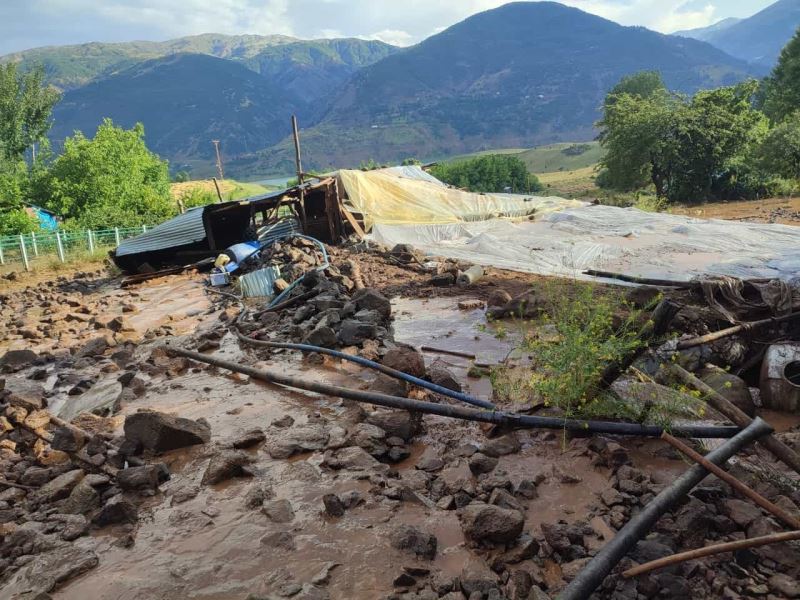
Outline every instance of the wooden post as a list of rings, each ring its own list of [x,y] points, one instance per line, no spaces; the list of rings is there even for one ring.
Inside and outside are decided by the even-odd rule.
[[[670,364],[666,367],[668,372],[686,385],[700,392],[704,401],[710,405],[737,426],[746,427],[753,422],[751,418],[715,390],[689,372],[676,364]],[[800,458],[792,449],[769,433],[757,442],[771,453],[779,460],[796,472],[800,474]]]
[[[223,200],[220,187],[218,181],[216,177],[213,177],[212,179],[216,189],[216,191],[218,198],[218,202],[222,204]]]
[[[61,262],[64,263],[65,261],[65,256],[63,244],[61,239],[60,232],[56,230],[56,238],[58,255]]]
[[[300,144],[298,125],[296,115],[292,115],[291,119],[295,151],[296,168],[298,183],[298,185],[302,186],[304,182],[304,178],[302,168]],[[304,202],[304,189],[300,186],[299,195],[299,211],[302,223],[303,232],[307,234],[307,226]]]
[[[118,226],[117,228],[116,226],[114,230],[115,236],[115,240],[116,246],[119,246],[120,244],[120,234]]]
[[[94,244],[93,239],[92,232],[89,228],[87,231],[88,246],[89,252],[90,254],[94,254]]]
[[[0,240],[0,265],[4,265],[5,263],[3,251],[2,246],[2,240]]]
[[[21,233],[19,236],[21,253],[24,267],[26,271],[30,271],[30,266],[26,247],[24,237]]]
[[[31,238],[34,257],[38,257],[39,255],[37,242],[35,234],[35,232],[31,232]]]

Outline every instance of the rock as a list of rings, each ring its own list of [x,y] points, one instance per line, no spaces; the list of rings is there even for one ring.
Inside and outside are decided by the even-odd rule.
[[[86,514],[100,506],[100,497],[97,492],[85,479],[77,484],[63,503],[61,507],[61,511],[66,514]]]
[[[756,413],[756,409],[750,389],[746,382],[737,376],[715,367],[708,367],[701,372],[700,377],[701,380],[727,399],[750,417],[754,417]]]
[[[787,598],[796,598],[800,597],[800,584],[797,579],[783,574],[774,574],[768,581],[769,588],[774,592]]]
[[[265,501],[274,498],[274,492],[269,486],[258,484],[251,487],[246,494],[244,503],[245,503],[246,508],[253,510],[262,506]]]
[[[499,592],[499,589],[497,577],[488,566],[485,561],[475,556],[470,556],[466,561],[462,569],[459,579],[462,591],[466,596],[470,598],[476,593],[481,599],[493,592]]]
[[[462,528],[466,537],[477,542],[489,542],[504,543],[513,541],[522,533],[524,518],[520,512],[495,506],[474,502],[461,509],[459,516]]]
[[[287,531],[280,531],[265,535],[260,540],[261,545],[274,548],[278,548],[286,550],[293,550],[296,548],[293,535]]]
[[[754,521],[762,518],[762,514],[759,508],[754,504],[738,499],[728,499],[723,502],[723,507],[725,512],[739,527],[744,529]]]
[[[372,392],[403,398],[408,396],[408,384],[405,382],[381,373],[379,373],[371,383],[368,389]]]
[[[382,362],[383,365],[419,378],[424,377],[426,372],[425,361],[422,353],[410,346],[405,344],[398,344],[393,348],[389,349],[384,356]]]
[[[481,452],[487,456],[498,457],[520,452],[521,446],[515,434],[511,433],[506,435],[491,439],[486,442],[482,445]]]
[[[401,525],[391,533],[390,540],[392,547],[409,552],[432,561],[435,556],[437,548],[437,539],[433,534],[427,533],[415,527],[408,525]]]
[[[469,469],[473,474],[477,475],[490,472],[495,469],[498,463],[498,459],[494,457],[488,456],[480,452],[477,452],[469,457]]]
[[[455,284],[456,278],[456,274],[449,272],[438,274],[432,276],[429,281],[430,285],[437,287],[447,287]]]
[[[427,448],[415,465],[416,469],[432,473],[441,470],[444,466],[444,461],[441,459],[433,448]]]
[[[270,424],[272,427],[281,428],[288,428],[292,426],[295,422],[294,418],[289,415],[284,415],[284,416],[274,421]]]
[[[334,494],[327,494],[323,496],[323,503],[327,514],[334,517],[339,517],[343,516],[345,512],[345,508],[339,497]]]
[[[34,494],[35,499],[40,502],[51,502],[65,498],[69,495],[75,486],[84,478],[85,474],[83,470],[78,469],[67,472],[50,481],[37,490]]]
[[[153,491],[158,489],[160,468],[156,465],[146,465],[138,467],[132,467],[118,471],[116,478],[116,483],[118,487],[124,491],[140,491],[149,490]]]
[[[252,475],[245,467],[255,462],[255,458],[249,454],[238,451],[227,451],[222,451],[212,457],[201,480],[201,484],[206,485],[212,485],[237,477],[244,477]]]
[[[295,515],[290,501],[286,499],[281,499],[265,503],[262,509],[262,513],[266,515],[270,520],[276,523],[288,523],[294,520]]]
[[[396,587],[407,588],[416,585],[416,579],[407,573],[402,573],[393,580],[393,586]]]
[[[52,591],[58,586],[84,573],[97,566],[99,562],[97,554],[93,551],[77,544],[71,544],[62,542],[55,548],[34,557],[6,583],[9,589],[25,589],[31,594],[30,598],[36,599],[49,598],[38,594]]]
[[[135,523],[138,519],[138,511],[135,505],[118,494],[112,498],[103,506],[98,514],[93,518],[92,522],[99,527],[121,523]]]
[[[378,427],[385,432],[387,437],[396,437],[401,439],[406,442],[419,432],[421,428],[421,414],[402,410],[385,410],[381,409],[368,414],[366,420],[367,423]]]
[[[433,384],[458,392],[462,392],[462,387],[451,371],[446,367],[444,362],[438,359],[428,368],[428,377]]]
[[[373,468],[381,464],[363,449],[356,446],[350,446],[338,450],[330,454],[326,453],[324,460],[324,464],[333,469],[364,470]]]
[[[487,307],[491,308],[496,307],[502,307],[509,303],[512,299],[511,295],[506,291],[502,289],[496,289],[491,292],[487,301]]]
[[[380,314],[383,319],[388,319],[391,315],[391,304],[388,298],[373,288],[366,288],[357,291],[350,299],[356,304],[357,310],[374,310]]]
[[[266,435],[261,429],[255,428],[243,433],[236,438],[232,443],[233,448],[238,449],[248,448],[256,445],[266,440]]]
[[[103,355],[106,350],[114,344],[113,341],[104,336],[100,336],[91,340],[82,346],[75,354],[76,358],[94,357]]]
[[[376,325],[352,319],[346,319],[341,324],[338,335],[338,339],[341,344],[345,346],[356,346],[360,345],[366,340],[376,338],[378,333]]]
[[[0,371],[17,371],[28,367],[38,360],[39,356],[31,350],[27,349],[22,349],[18,350],[8,350],[0,359]]]
[[[337,336],[333,329],[327,326],[322,326],[314,329],[303,339],[303,343],[305,344],[327,348],[335,348],[338,340]]]
[[[504,489],[499,487],[493,489],[488,501],[489,504],[512,510],[516,510],[524,514],[524,508],[517,499]]]
[[[386,432],[379,427],[368,423],[358,423],[351,430],[347,442],[348,445],[355,445],[360,447],[373,456],[383,456],[388,450],[386,443]]]
[[[56,521],[56,517],[64,524],[64,528],[61,533],[61,538],[66,541],[72,541],[88,533],[89,527],[89,522],[83,515],[77,514],[54,515],[50,518]]]
[[[207,443],[210,439],[211,434],[210,427],[205,423],[153,411],[141,411],[125,417],[124,430],[126,439],[146,450],[156,453],[164,452],[188,446]]]
[[[330,436],[322,423],[309,423],[304,425],[274,432],[269,432],[266,443],[266,448],[271,457],[275,459],[285,459],[297,453],[321,450],[327,446]]]
[[[68,427],[57,427],[53,433],[53,437],[50,446],[55,450],[66,452],[76,452],[82,448],[85,443],[84,436],[76,429]]]

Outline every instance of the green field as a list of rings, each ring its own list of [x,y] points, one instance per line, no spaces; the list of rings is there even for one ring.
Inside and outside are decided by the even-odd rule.
[[[453,162],[490,154],[511,154],[517,156],[527,165],[530,172],[536,174],[578,170],[593,166],[599,162],[604,152],[597,141],[590,142],[566,143],[553,144],[527,149],[499,149],[482,151],[450,158],[445,162]]]

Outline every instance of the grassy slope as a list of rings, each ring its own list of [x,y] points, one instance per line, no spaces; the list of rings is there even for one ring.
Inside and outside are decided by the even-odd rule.
[[[219,183],[224,200],[236,200],[265,193],[270,190],[266,187],[256,183],[239,182],[231,179],[226,179]],[[212,180],[198,180],[179,183],[172,183],[171,188],[172,197],[177,199],[183,193],[192,188],[201,188],[212,193],[217,194]]]

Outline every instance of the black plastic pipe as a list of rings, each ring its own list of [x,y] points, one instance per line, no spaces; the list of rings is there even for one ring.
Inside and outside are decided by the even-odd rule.
[[[295,350],[323,354],[335,357],[344,360],[375,370],[392,377],[466,403],[475,406],[492,410],[496,408],[492,403],[433,383],[381,364],[358,356],[351,355],[335,350],[312,345],[283,342],[273,342],[253,339],[244,335],[236,329],[236,334],[240,341],[259,347]]]
[[[664,430],[660,427],[616,422],[588,421],[523,415],[498,411],[482,411],[471,408],[420,401],[335,386],[262,370],[169,345],[166,347],[177,355],[246,375],[256,379],[330,396],[387,407],[468,420],[498,424],[513,427],[534,429],[539,428],[646,437],[660,437]],[[731,438],[741,430],[735,427],[692,426],[679,426],[670,429],[670,433],[679,437],[712,438]]]
[[[661,516],[671,509],[710,473],[700,465],[695,465],[687,471],[671,485],[662,491],[622,528],[616,534],[584,568],[557,598],[559,600],[584,600],[590,597],[595,590],[619,562],[653,527]],[[772,427],[760,418],[756,418],[751,424],[706,456],[711,463],[720,466],[750,443],[773,431]]]

